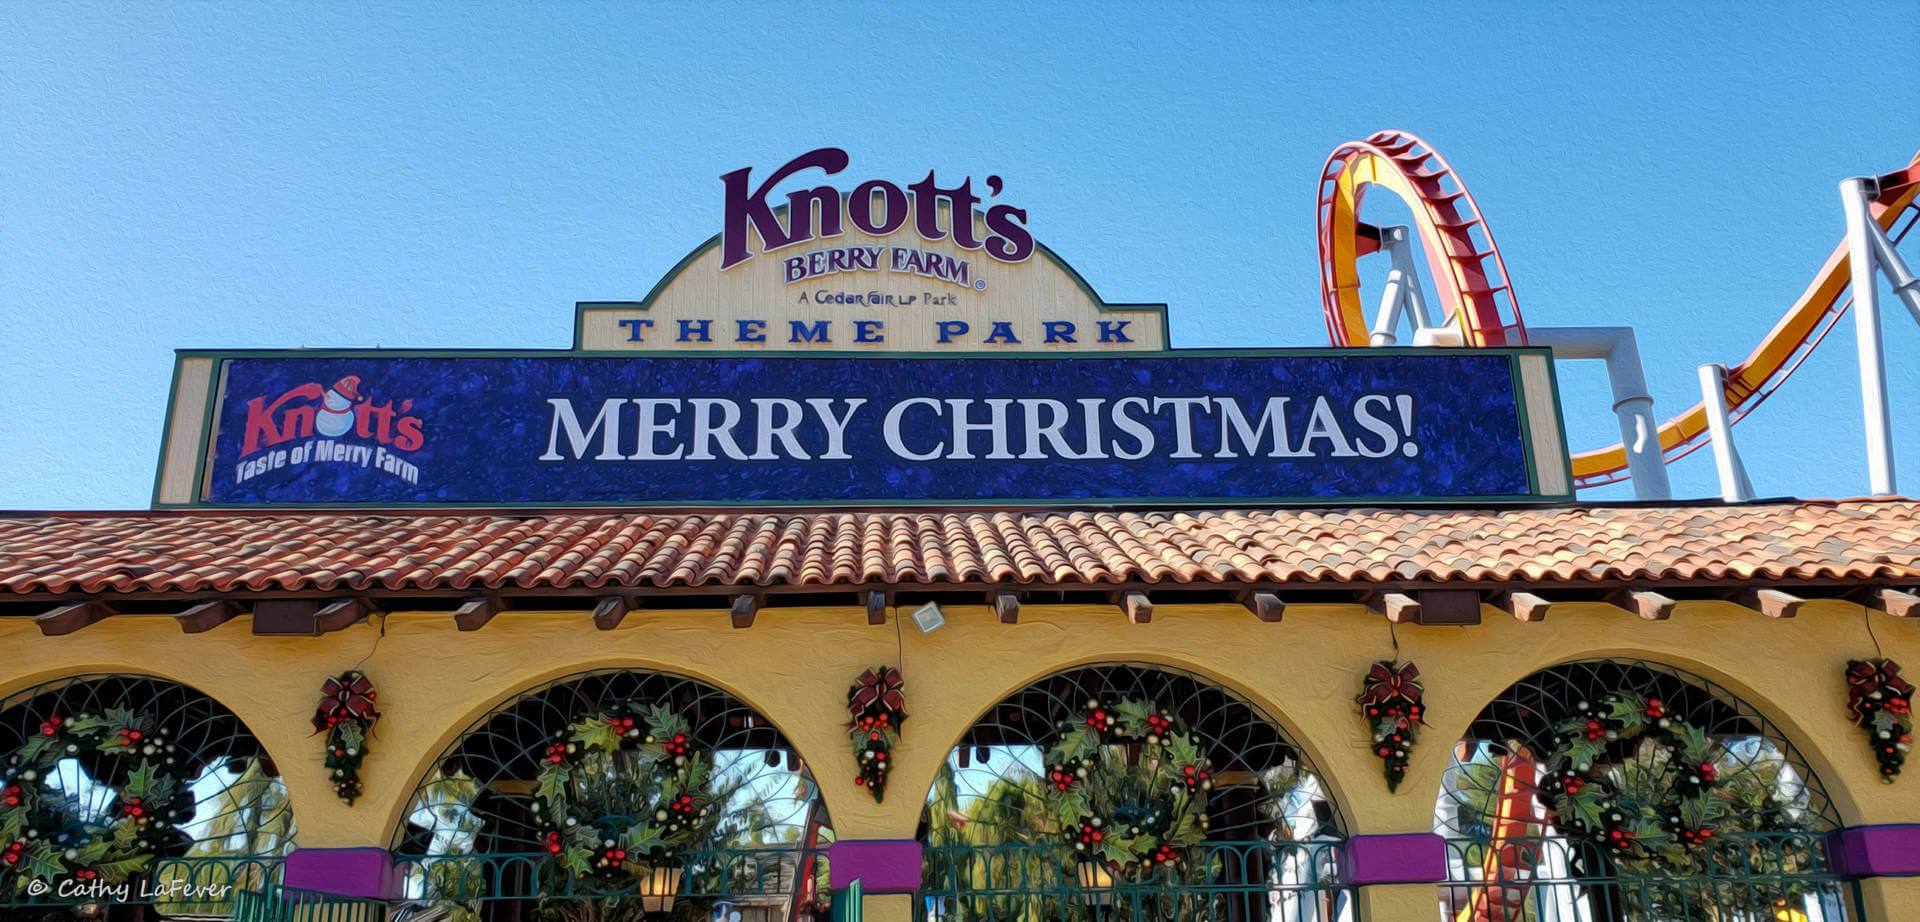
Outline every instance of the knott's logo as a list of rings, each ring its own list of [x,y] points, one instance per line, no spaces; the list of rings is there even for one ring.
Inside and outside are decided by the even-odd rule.
[[[397,453],[418,451],[425,443],[422,418],[409,414],[414,402],[406,399],[396,408],[391,399],[377,404],[361,392],[361,378],[349,374],[328,385],[313,383],[299,385],[270,400],[257,396],[247,402],[240,457],[234,475],[236,484],[273,470],[320,462],[342,463],[381,470],[410,483],[418,482],[418,468]]]
[[[984,213],[986,238],[982,240],[971,218],[982,201],[974,192],[970,175],[954,188],[941,188],[931,170],[926,177],[905,187],[879,178],[862,182],[848,194],[829,184],[788,193],[785,224],[768,199],[775,186],[804,170],[817,169],[830,176],[844,171],[850,163],[849,155],[839,148],[822,148],[800,155],[772,172],[756,189],[751,186],[750,166],[721,175],[726,192],[720,269],[724,271],[754,258],[749,233],[758,233],[768,253],[817,239],[841,237],[848,225],[873,237],[888,237],[912,221],[916,234],[928,242],[950,241],[965,251],[982,251],[1002,263],[1021,263],[1032,256],[1036,243],[1025,226],[1027,211],[1004,204],[991,205]],[[787,284],[842,272],[887,271],[935,279],[974,289],[984,288],[967,260],[938,252],[897,246],[847,246],[814,251],[785,259],[784,279]],[[1004,183],[998,175],[985,178],[989,198],[1000,195]],[[940,212],[943,199],[951,207],[944,227]]]

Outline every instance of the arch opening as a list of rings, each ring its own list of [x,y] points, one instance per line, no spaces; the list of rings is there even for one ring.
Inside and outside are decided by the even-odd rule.
[[[917,914],[933,920],[1125,919],[1316,922],[1355,919],[1351,892],[1338,883],[1338,861],[1346,827],[1316,767],[1280,725],[1251,702],[1199,675],[1151,664],[1111,663],[1077,667],[1041,678],[1000,701],[976,719],[950,751],[927,796],[918,835],[927,853]]]
[[[563,677],[521,692],[477,720],[453,740],[412,794],[396,837],[409,904],[458,919],[533,918],[601,922],[660,917],[706,919],[738,913],[743,922],[808,919],[823,908],[826,891],[824,852],[833,835],[819,787],[786,736],[753,707],[709,683],[661,672],[607,668]]]
[[[1448,883],[1441,885],[1441,917],[1456,922],[1579,920],[1583,922],[1638,922],[1665,919],[1789,919],[1801,922],[1846,920],[1858,900],[1852,885],[1831,871],[1825,834],[1840,824],[1824,786],[1795,746],[1765,715],[1716,682],[1673,666],[1643,660],[1611,658],[1561,664],[1530,674],[1487,703],[1455,746],[1435,803],[1434,829],[1448,840]]]
[[[279,883],[283,860],[295,840],[292,804],[276,765],[257,738],[231,710],[200,691],[174,681],[145,675],[91,674],[50,681],[0,699],[0,751],[6,757],[0,777],[0,857],[0,907],[71,906],[100,901],[102,892],[126,893],[115,902],[145,905],[164,915],[231,916],[243,897]]]

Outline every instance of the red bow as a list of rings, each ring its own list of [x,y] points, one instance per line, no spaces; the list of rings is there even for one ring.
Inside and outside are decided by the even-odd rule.
[[[1415,680],[1419,674],[1417,667],[1410,661],[1396,668],[1391,662],[1380,661],[1371,666],[1361,693],[1355,700],[1363,705],[1384,703],[1395,698],[1402,698],[1417,703],[1423,690]]]
[[[1899,676],[1900,667],[1895,661],[1882,659],[1878,661],[1856,660],[1849,663],[1847,668],[1848,694],[1848,709],[1857,722],[1867,717],[1862,705],[1875,690],[1882,692],[1884,698],[1909,698],[1913,693],[1914,687]]]
[[[347,719],[361,719],[371,722],[380,716],[375,707],[376,692],[369,678],[359,672],[349,672],[336,677],[330,677],[323,683],[322,696],[312,721],[317,733],[323,731],[334,724]]]
[[[905,705],[901,691],[902,677],[898,668],[885,668],[882,672],[870,667],[858,679],[849,701],[849,711],[858,717],[877,701],[891,711],[901,711]]]

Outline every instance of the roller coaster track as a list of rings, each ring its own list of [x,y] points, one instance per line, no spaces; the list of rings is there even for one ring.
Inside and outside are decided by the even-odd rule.
[[[1360,291],[1357,257],[1379,250],[1379,230],[1358,218],[1365,193],[1374,185],[1398,195],[1412,211],[1436,288],[1450,324],[1457,326],[1464,344],[1481,347],[1526,344],[1526,331],[1500,252],[1473,198],[1454,170],[1429,145],[1407,132],[1389,131],[1336,147],[1322,172],[1318,199],[1318,234],[1323,304],[1331,342],[1338,347],[1368,344],[1368,322]],[[1793,374],[1852,305],[1847,244],[1843,241],[1832,252],[1810,284],[1745,360],[1728,368],[1724,393],[1731,421],[1737,422],[1760,405]],[[1905,168],[1879,177],[1879,196],[1870,206],[1871,216],[1898,243],[1920,222],[1920,153]],[[1668,464],[1709,443],[1707,412],[1703,402],[1667,420],[1657,430],[1663,455]],[[1627,477],[1627,456],[1623,445],[1575,453],[1572,462],[1575,486],[1585,488],[1617,482]]]

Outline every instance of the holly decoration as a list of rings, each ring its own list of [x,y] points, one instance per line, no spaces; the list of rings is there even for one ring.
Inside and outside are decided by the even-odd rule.
[[[326,751],[324,762],[336,795],[351,805],[363,792],[359,769],[367,753],[366,739],[381,715],[375,707],[377,694],[370,680],[358,670],[350,670],[324,681],[321,699],[311,720],[316,733],[326,732]]]
[[[722,816],[722,797],[713,792],[713,754],[699,748],[684,717],[663,705],[648,707],[626,703],[577,719],[537,753],[540,765],[535,787],[540,842],[561,873],[596,889],[618,891],[634,886],[655,867],[671,865],[685,851],[711,844]]]
[[[168,728],[157,726],[156,720],[123,708],[109,708],[100,714],[50,715],[9,759],[0,780],[0,902],[8,894],[26,890],[34,882],[69,878],[117,883],[147,868],[178,840],[174,827],[193,818],[192,794],[172,774],[179,762]],[[59,761],[94,755],[136,760],[102,815],[85,815],[71,793],[53,784]]]
[[[848,694],[848,710],[852,718],[847,727],[858,770],[854,784],[865,788],[878,803],[883,800],[893,753],[899,740],[901,726],[905,720],[902,677],[899,668],[879,666],[866,670],[850,688]]]
[[[1847,666],[1848,708],[1855,724],[1868,732],[1883,782],[1891,784],[1900,772],[1911,745],[1912,718],[1910,701],[1915,688],[1900,676],[1900,665],[1888,659],[1850,661]]]
[[[1711,848],[1728,832],[1801,830],[1785,802],[1774,794],[1774,784],[1732,758],[1701,729],[1671,714],[1662,699],[1618,690],[1593,703],[1580,701],[1573,715],[1556,724],[1555,748],[1544,763],[1540,793],[1550,802],[1561,830],[1599,844],[1620,867],[1632,873],[1695,874],[1708,867]]]
[[[1413,663],[1397,664],[1391,661],[1378,661],[1371,666],[1356,700],[1370,728],[1373,752],[1385,761],[1385,780],[1391,793],[1405,777],[1416,737],[1416,727],[1424,723],[1423,688],[1416,680],[1420,672]]]
[[[1048,772],[1044,789],[1047,810],[1076,860],[1102,866],[1116,879],[1139,882],[1176,868],[1186,860],[1186,850],[1207,836],[1206,803],[1214,784],[1211,766],[1190,734],[1170,713],[1143,700],[1089,701],[1078,723],[1062,724],[1060,740],[1046,754]]]

